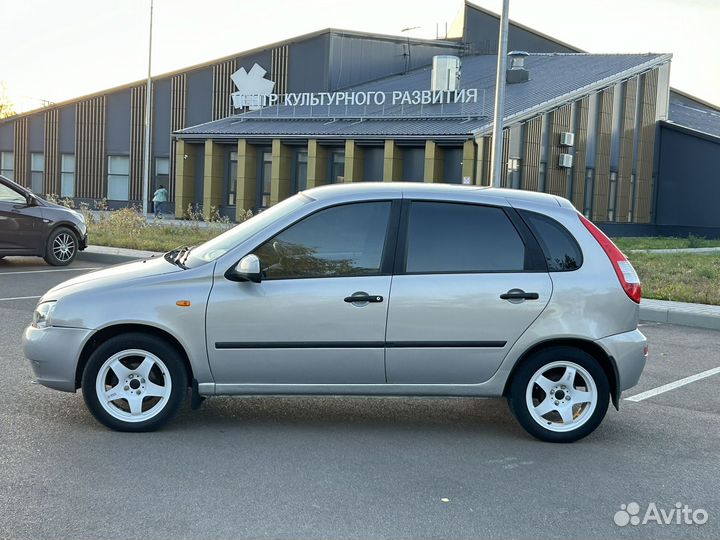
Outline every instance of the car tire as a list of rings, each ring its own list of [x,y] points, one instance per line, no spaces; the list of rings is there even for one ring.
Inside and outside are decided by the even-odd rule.
[[[49,264],[55,266],[65,266],[71,263],[76,257],[78,250],[78,242],[77,235],[70,229],[66,227],[59,227],[52,231],[48,238],[45,251],[44,260]]]
[[[92,353],[84,369],[81,384],[85,402],[89,410],[98,421],[113,430],[125,432],[145,432],[157,430],[173,418],[186,398],[188,385],[188,375],[180,353],[172,345],[161,339],[144,333],[127,333],[108,339]]]
[[[603,368],[595,358],[584,351],[573,347],[562,346],[545,349],[524,360],[513,375],[508,398],[511,410],[523,428],[531,435],[546,442],[569,443],[584,438],[597,428],[606,414],[609,403],[609,382]]]

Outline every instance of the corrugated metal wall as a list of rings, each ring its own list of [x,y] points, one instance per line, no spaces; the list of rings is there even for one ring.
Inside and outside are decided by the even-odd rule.
[[[539,184],[539,171],[542,124],[542,118],[538,116],[531,119],[526,123],[525,132],[525,146],[523,170],[521,185],[522,189],[533,191],[537,191]]]
[[[60,177],[59,170],[60,162],[58,149],[59,117],[59,109],[55,108],[45,112],[44,156],[44,162],[45,166],[44,173],[44,193],[60,195]]]
[[[134,86],[131,90],[131,104],[130,147],[130,182],[129,199],[136,200],[142,199],[142,190],[144,171],[144,154],[145,136],[144,119],[146,102],[147,90],[146,84]]]
[[[575,151],[573,165],[573,180],[572,201],[574,205],[579,211],[583,212],[585,193],[586,161],[586,157],[588,134],[588,119],[589,97],[587,96],[576,102],[576,125],[574,130],[575,136]]]
[[[106,184],[105,132],[106,128],[105,95],[81,101],[77,104],[76,113],[76,191],[81,197],[98,199],[104,197],[107,191]]]
[[[25,186],[29,186],[29,179],[28,168],[29,164],[28,143],[28,117],[23,117],[15,120],[14,147],[14,180],[19,184]]]
[[[607,221],[608,215],[610,166],[612,123],[612,115],[614,88],[610,87],[603,90],[600,95],[599,110],[599,117],[597,138],[596,159],[592,216],[593,221]]]
[[[657,98],[658,70],[656,69],[641,76],[642,88],[642,107],[637,168],[636,191],[636,206],[634,214],[636,222],[649,223],[652,217],[653,189],[653,158],[656,128],[656,110]]]
[[[213,120],[225,118],[231,115],[233,111],[230,96],[233,91],[234,86],[230,77],[237,69],[237,64],[236,59],[232,59],[213,66],[213,85],[212,108],[212,116]]]
[[[171,133],[186,127],[186,106],[187,78],[185,72],[172,77],[170,101],[171,107],[171,122],[170,129]],[[174,195],[176,160],[176,151],[175,146],[171,140],[170,149],[170,158],[169,162],[170,168],[170,176],[171,180],[168,187],[169,195],[169,200],[174,200]]]
[[[571,119],[572,105],[569,103],[557,109],[552,114],[552,123],[550,127],[550,137],[548,149],[548,160],[546,166],[547,188],[547,193],[559,196],[565,197],[567,193],[568,168],[559,167],[559,157],[561,153],[566,153],[567,149],[559,145],[560,137],[561,132],[571,132]]]
[[[284,94],[287,92],[288,84],[288,45],[283,45],[272,49],[271,68],[271,73],[270,80],[275,81],[274,92],[278,94]]]
[[[620,137],[620,154],[618,170],[618,194],[615,217],[615,221],[628,223],[631,198],[632,194],[631,187],[632,164],[633,158],[634,127],[636,112],[637,78],[632,78],[626,82],[625,95],[625,102],[623,108],[623,114]]]

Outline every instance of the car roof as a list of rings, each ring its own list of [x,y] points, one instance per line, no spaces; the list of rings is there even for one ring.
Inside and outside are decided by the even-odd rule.
[[[369,197],[386,196],[399,196],[404,198],[436,196],[440,198],[447,195],[455,197],[459,195],[469,201],[491,198],[497,198],[512,201],[518,201],[555,206],[572,207],[571,203],[565,199],[551,194],[512,189],[495,188],[476,186],[414,182],[356,182],[321,186],[304,191],[305,194],[317,200],[332,199],[345,196],[350,197],[365,196]]]

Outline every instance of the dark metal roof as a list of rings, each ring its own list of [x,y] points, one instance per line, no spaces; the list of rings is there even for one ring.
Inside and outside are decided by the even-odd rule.
[[[720,136],[720,111],[705,106],[695,101],[671,94],[670,99],[668,119],[673,123],[712,135],[716,136]]]
[[[478,88],[478,103],[431,105],[334,105],[330,106],[278,105],[187,128],[176,133],[181,138],[214,137],[316,137],[320,138],[365,137],[469,137],[491,131],[496,61],[496,55],[465,56],[462,60],[460,88]],[[524,65],[530,72],[530,81],[507,85],[505,116],[508,122],[520,121],[543,110],[549,110],[577,97],[607,86],[669,60],[671,55],[656,54],[610,55],[550,53],[529,55]],[[347,91],[371,91],[386,92],[430,89],[431,67],[425,67],[407,73],[356,86]]]

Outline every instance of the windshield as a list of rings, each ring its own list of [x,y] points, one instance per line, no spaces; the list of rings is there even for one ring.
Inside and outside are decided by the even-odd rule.
[[[209,241],[194,248],[188,253],[185,262],[188,267],[198,266],[217,259],[261,230],[295,211],[313,200],[309,197],[300,193],[281,202],[258,214]]]

